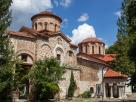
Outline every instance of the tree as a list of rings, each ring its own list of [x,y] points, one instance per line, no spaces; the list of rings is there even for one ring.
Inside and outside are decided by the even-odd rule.
[[[115,52],[117,55],[117,59],[110,63],[116,70],[122,71],[126,74],[127,74],[131,77],[131,81],[130,83],[133,87],[134,89],[132,90],[136,90],[136,52],[135,54],[136,50],[136,1],[134,0],[123,0],[121,12],[121,16],[118,21],[118,28],[117,41],[113,44],[115,45],[111,46],[107,52]]]
[[[128,53],[129,53],[129,57],[131,60],[132,61],[135,63],[135,70],[131,77],[131,83],[129,83],[133,86],[132,90],[136,92],[136,52],[135,54],[136,50],[136,1],[134,0],[130,0],[129,2],[128,0],[127,11],[127,18],[128,16],[127,20],[129,28],[128,33],[129,31],[129,40],[130,38],[129,44],[129,48],[130,46]]]
[[[129,51],[130,47],[130,42],[131,40],[129,34],[130,36],[130,26],[128,18],[129,18],[128,15],[128,11],[130,3],[130,1],[133,1],[131,0],[124,0],[122,4],[121,11],[121,16],[118,20],[117,24],[118,26],[117,41],[109,48],[107,52],[110,53],[115,53],[116,55],[116,59],[114,61],[110,62],[110,64],[115,70],[123,72],[123,73],[129,75],[130,77],[133,73],[135,69],[135,65],[133,61],[130,59],[128,51]]]
[[[74,95],[74,94],[76,87],[76,81],[74,79],[73,71],[71,71],[70,86],[69,84],[68,93],[68,97],[73,97]]]
[[[31,79],[31,83],[33,86],[32,90],[34,94],[35,93],[37,94],[31,96],[37,98],[34,100],[38,100],[37,99],[42,102],[45,100],[46,102],[48,98],[49,99],[54,98],[54,96],[58,91],[59,93],[59,88],[58,84],[59,80],[63,79],[62,78],[62,74],[63,75],[65,71],[65,67],[67,66],[63,65],[60,65],[59,61],[54,58],[49,58],[51,59],[41,60],[37,61],[32,68],[32,70],[30,70],[29,75],[30,81]]]
[[[13,53],[10,42],[8,38],[8,36],[5,32],[5,31],[10,24],[11,22],[11,15],[10,15],[11,13],[9,9],[10,6],[12,2],[12,0],[0,0],[0,101],[4,100],[5,102],[8,97],[9,93],[9,92],[11,88],[12,76],[12,66],[13,64],[11,60],[12,60],[12,53]]]

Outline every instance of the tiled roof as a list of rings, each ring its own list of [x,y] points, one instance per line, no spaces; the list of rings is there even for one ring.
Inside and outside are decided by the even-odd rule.
[[[32,20],[37,17],[42,16],[52,16],[56,18],[61,22],[62,22],[62,19],[58,16],[52,13],[53,12],[46,11],[42,11],[44,12],[41,12],[33,16],[32,16],[31,20]]]
[[[85,53],[79,53],[78,52],[77,57],[80,57],[81,55],[81,59],[83,56],[86,60],[99,64],[109,67],[109,65],[104,61],[100,59],[93,56],[91,56]]]
[[[100,43],[104,44],[105,43],[100,40],[96,38],[92,38],[90,37],[88,38],[87,38],[82,41],[80,41],[82,42],[78,44],[89,43]]]
[[[113,71],[113,70],[109,68],[104,75],[105,78],[127,78],[128,76],[123,74],[120,72]]]
[[[24,26],[18,31],[20,32],[17,32],[9,30],[7,31],[9,35],[17,36],[31,38],[37,38],[35,37],[40,36],[48,38],[49,37],[48,34],[45,34],[37,32],[37,31],[30,28],[24,27]]]
[[[105,61],[108,62],[113,61],[115,59],[116,55],[117,54],[107,54],[101,57],[100,58],[100,59]]]
[[[8,31],[10,30],[6,31],[9,35],[22,37],[29,38],[30,38],[34,39],[36,37],[34,35],[24,32],[20,32],[10,31],[12,30]]]

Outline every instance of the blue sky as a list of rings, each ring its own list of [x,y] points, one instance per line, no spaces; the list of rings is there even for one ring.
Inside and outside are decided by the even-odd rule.
[[[11,29],[17,30],[18,29],[22,26],[24,25],[30,27],[31,27],[31,23],[30,18],[33,14],[43,11],[48,10],[54,11],[53,12],[61,17],[62,17],[63,21],[64,21],[62,24],[62,31],[65,33],[74,40],[77,38],[72,37],[77,30],[80,34],[78,27],[80,26],[83,28],[82,24],[83,26],[89,29],[89,25],[93,31],[90,30],[90,33],[95,33],[97,37],[98,38],[102,39],[107,45],[111,45],[116,40],[117,26],[117,20],[119,16],[120,6],[121,8],[121,1],[123,0],[13,0],[13,4],[11,8],[12,8],[13,14],[12,13],[13,18],[13,22],[11,26]],[[86,33],[89,33],[85,31],[86,32],[81,33],[80,36],[80,37],[85,36]],[[76,30],[75,32],[73,31]],[[85,25],[86,23],[86,27]]]

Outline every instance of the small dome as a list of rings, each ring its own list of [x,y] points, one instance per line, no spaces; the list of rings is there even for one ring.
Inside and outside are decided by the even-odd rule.
[[[83,40],[80,44],[87,43],[100,43],[104,44],[105,43],[100,40],[96,38],[87,38]]]
[[[52,13],[53,12],[46,11],[42,11],[44,12],[41,12],[33,16],[32,16],[31,20],[32,20],[37,17],[42,16],[51,16],[57,18],[61,23],[62,21],[62,19],[58,16]]]

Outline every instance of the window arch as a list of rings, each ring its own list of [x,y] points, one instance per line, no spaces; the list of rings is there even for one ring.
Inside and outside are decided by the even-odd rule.
[[[62,39],[61,38],[57,38],[57,43],[61,45],[62,43]]]
[[[94,54],[94,46],[92,46],[92,54]]]
[[[62,49],[58,47],[57,49],[56,47],[56,58],[61,62],[62,62],[63,56],[63,50]]]
[[[37,31],[37,23],[35,23],[35,28]]]
[[[32,56],[28,55],[30,54],[25,53],[21,53],[20,55],[19,53],[19,57],[23,62],[27,63],[31,63],[32,64],[33,63],[33,59]]]
[[[101,46],[99,46],[99,54],[101,54]]]
[[[47,22],[45,22],[44,25],[44,29],[47,30]]]
[[[57,24],[55,24],[54,32],[55,31],[56,33],[57,29]]]

